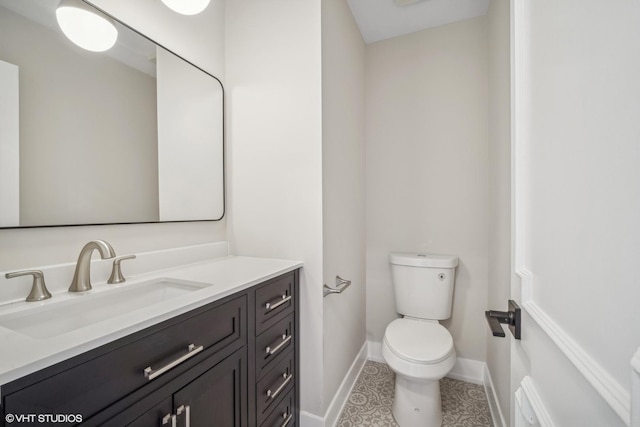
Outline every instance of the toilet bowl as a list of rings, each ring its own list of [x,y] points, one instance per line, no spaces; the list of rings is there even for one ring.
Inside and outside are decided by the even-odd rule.
[[[405,318],[395,320],[387,326],[383,340],[382,351],[383,356],[388,365],[396,373],[394,402],[392,409],[393,415],[400,427],[441,427],[442,416],[439,381],[454,367],[456,357],[452,337],[444,327],[437,322]]]
[[[451,317],[455,271],[458,261],[457,256],[424,254],[391,253],[390,258],[397,313],[404,317],[392,321],[385,330],[382,348],[383,357],[391,369],[396,373],[394,402],[392,408],[393,415],[400,427],[440,427],[442,423],[442,414],[439,381],[454,367],[456,356],[451,335],[438,321]]]

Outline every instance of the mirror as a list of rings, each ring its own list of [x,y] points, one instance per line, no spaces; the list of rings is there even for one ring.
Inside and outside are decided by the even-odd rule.
[[[177,221],[220,220],[224,214],[224,168],[223,87],[218,79],[117,21],[118,39],[115,46],[107,52],[95,53],[81,49],[67,39],[57,25],[55,11],[58,2],[53,0],[0,0],[0,150],[0,228]]]

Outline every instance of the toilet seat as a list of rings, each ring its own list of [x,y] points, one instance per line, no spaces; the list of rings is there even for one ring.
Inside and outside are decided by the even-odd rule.
[[[384,336],[382,348],[383,357],[392,370],[399,374],[418,379],[434,380],[442,378],[450,371],[455,363],[456,357],[451,335],[443,326],[437,323],[411,319],[402,318],[395,320],[388,325]]]
[[[454,349],[451,335],[443,326],[438,323],[403,318],[395,320],[388,325],[384,337],[390,350],[397,356],[410,362],[422,364],[433,364],[441,362],[450,356]]]

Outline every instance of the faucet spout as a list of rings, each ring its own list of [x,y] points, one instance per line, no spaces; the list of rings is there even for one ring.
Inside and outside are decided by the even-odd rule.
[[[111,245],[107,242],[102,240],[95,240],[87,243],[82,249],[77,262],[73,279],[69,288],[69,292],[84,292],[92,289],[90,274],[91,257],[94,250],[98,250],[102,259],[109,259],[115,257],[115,252]]]

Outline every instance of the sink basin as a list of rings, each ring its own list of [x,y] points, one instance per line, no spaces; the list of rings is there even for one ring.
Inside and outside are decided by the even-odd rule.
[[[210,285],[197,282],[163,278],[103,291],[75,295],[71,298],[57,303],[55,301],[38,307],[0,316],[0,327],[4,327],[34,338],[48,338],[58,336],[86,326],[156,304],[173,299]]]

